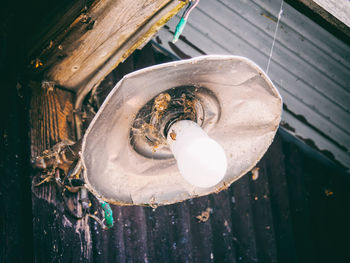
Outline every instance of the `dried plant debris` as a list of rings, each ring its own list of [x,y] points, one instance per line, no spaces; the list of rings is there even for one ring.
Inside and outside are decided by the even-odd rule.
[[[200,221],[198,222],[207,222],[209,219],[211,211],[212,213],[212,208],[209,208],[209,207],[199,215],[195,217]]]
[[[38,58],[35,59],[31,61],[31,65],[36,69],[37,69],[43,66],[43,62]]]
[[[54,145],[51,149],[43,151],[41,155],[36,157],[32,160],[32,164],[34,168],[50,172],[50,171],[54,171],[58,168],[64,171],[65,174],[68,174],[68,170],[70,169],[72,165],[79,157],[79,153],[81,146],[81,140],[76,142],[69,140],[64,140]]]
[[[161,113],[165,111],[168,108],[170,100],[171,100],[171,96],[167,93],[161,93],[155,98],[154,103],[153,110],[156,112]]]
[[[168,151],[165,149],[168,147],[167,138],[168,128],[170,128],[171,124],[179,120],[190,120],[197,121],[197,108],[200,106],[199,101],[195,100],[196,87],[185,87],[180,87],[172,88],[164,92],[159,94],[144,105],[137,114],[131,128],[130,137],[130,142],[136,151],[140,151],[142,155],[150,149],[151,151],[150,158],[156,158],[154,154],[156,153],[160,155]],[[170,136],[172,140],[176,140],[176,132],[171,132]]]

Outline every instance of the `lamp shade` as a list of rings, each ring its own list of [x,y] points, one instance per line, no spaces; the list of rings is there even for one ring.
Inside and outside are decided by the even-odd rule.
[[[272,142],[280,122],[282,110],[282,99],[270,79],[255,63],[246,58],[234,56],[203,56],[192,59],[167,63],[146,68],[127,75],[119,82],[110,93],[94,118],[84,136],[81,155],[84,168],[84,179],[90,190],[108,202],[121,205],[149,205],[153,206],[169,204],[219,191],[227,187],[253,168],[262,157]],[[177,119],[189,119],[195,122],[214,140],[224,149],[227,161],[227,171],[223,179],[216,185],[209,187],[195,187],[181,176],[175,159],[167,142],[168,127]]]

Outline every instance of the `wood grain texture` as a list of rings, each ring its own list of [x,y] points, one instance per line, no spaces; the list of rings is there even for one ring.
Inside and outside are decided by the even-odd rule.
[[[120,1],[100,1],[95,4],[88,13],[83,15],[74,22],[74,25],[82,23],[82,19],[86,16],[91,18],[90,22],[86,21],[86,26],[79,28],[82,34],[80,38],[74,41],[70,41],[71,46],[64,43],[60,44],[64,52],[68,55],[61,63],[54,65],[49,75],[53,80],[57,80],[61,84],[66,87],[73,87],[78,85],[82,81],[77,74],[84,73],[84,77],[94,72],[94,70],[102,65],[108,57],[130,37],[144,22],[145,17],[151,16],[169,1],[135,1],[131,2],[126,0]]]
[[[25,54],[29,57],[34,58],[40,54],[42,50],[50,47],[50,42],[57,38],[60,34],[70,26],[72,22],[84,12],[84,10],[90,6],[94,0],[80,0],[74,1],[66,0],[51,2],[43,0],[37,0],[30,3],[31,16],[35,18],[30,26],[28,28],[28,36],[25,49],[28,50]]]
[[[35,185],[40,179],[40,172],[35,172],[32,183],[32,200],[34,244],[34,258],[36,262],[84,262],[89,260],[92,254],[90,232],[87,218],[78,221],[71,217],[65,208],[61,194],[61,191],[54,182],[46,183],[37,187]],[[51,148],[57,142],[67,139],[74,140],[73,119],[73,103],[74,95],[70,92],[60,90],[49,84],[31,83],[31,89],[32,91],[29,116],[30,120],[31,157],[33,158],[41,154],[43,150]],[[80,205],[77,201],[76,196],[67,194],[66,197],[69,201],[72,207],[77,207],[77,212],[79,215]]]
[[[106,75],[136,49],[146,41],[163,25],[185,5],[185,2],[180,2],[176,0],[140,0],[136,1],[122,0],[117,1],[109,0],[101,0],[93,3],[87,12],[82,13],[71,25],[71,26],[53,41],[49,48],[45,49],[39,57],[43,64],[42,70],[44,71],[47,79],[52,80],[64,87],[76,91],[86,90],[84,94],[99,83]]]

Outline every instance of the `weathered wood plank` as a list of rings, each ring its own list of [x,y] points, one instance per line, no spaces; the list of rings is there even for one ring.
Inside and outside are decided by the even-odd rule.
[[[348,40],[350,36],[350,14],[349,16],[350,8],[350,2],[347,0],[300,0],[295,1],[287,0],[290,4],[294,4],[291,2],[299,2],[308,8],[313,12],[318,15],[327,22],[333,26],[343,34],[347,36]]]
[[[34,238],[33,242],[34,250],[34,258],[36,262],[88,262],[92,256],[90,232],[89,226],[86,218],[78,221],[70,216],[65,209],[64,202],[62,198],[61,191],[54,182],[46,183],[36,187],[35,185],[40,179],[40,172],[34,174],[32,185],[32,198],[33,226]],[[43,150],[48,149],[61,140],[70,139],[74,139],[73,114],[73,103],[74,95],[70,92],[64,91],[56,88],[50,84],[32,83],[31,85],[32,91],[29,116],[30,120],[30,127],[31,157],[33,158],[41,154]],[[67,198],[72,202],[72,207],[76,207],[79,212],[80,206],[74,195],[67,194]]]
[[[124,43],[138,28],[144,21],[145,17],[152,16],[154,12],[158,11],[167,1],[129,1],[100,1],[93,5],[89,12],[80,16],[73,24],[71,36],[62,43],[59,49],[67,56],[60,63],[56,63],[57,57],[52,57],[47,63],[49,67],[51,61],[52,65],[49,75],[52,79],[57,81],[62,85],[66,87],[76,87],[82,80],[80,74],[83,73],[84,77],[94,72],[96,68],[100,67],[108,56]],[[79,36],[73,34],[79,30]],[[74,28],[82,24],[82,27]]]
[[[86,93],[93,87],[100,83],[105,76],[122,61],[126,59],[134,50],[145,42],[163,25],[185,5],[185,2],[180,2],[176,0],[140,0],[136,1],[122,0],[118,1],[108,0],[94,2],[92,6],[75,20],[68,29],[51,42],[48,48],[44,49],[38,58],[43,64],[40,70],[44,71],[47,79],[54,81],[63,87],[82,93],[78,98],[78,105]]]
[[[335,1],[331,0],[313,0],[314,2],[338,19],[342,22],[349,27],[350,27],[350,2],[347,0],[339,0]]]
[[[39,55],[42,51],[42,50],[50,47],[50,42],[57,38],[59,34],[68,28],[74,20],[82,14],[95,0],[80,0],[74,1],[66,0],[51,2],[43,0],[39,0],[30,3],[30,13],[29,17],[35,18],[28,27],[26,32],[29,36],[25,44],[26,55],[32,58]],[[22,6],[23,10],[27,9]]]

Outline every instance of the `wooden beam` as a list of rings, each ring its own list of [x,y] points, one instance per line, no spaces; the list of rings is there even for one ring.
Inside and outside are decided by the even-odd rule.
[[[332,26],[341,32],[345,37],[350,38],[350,1],[346,0],[336,0],[338,1],[330,0],[296,0],[298,1],[286,0],[292,5],[298,2],[303,5],[319,16]]]
[[[338,1],[330,0],[313,0],[315,3],[321,7],[340,21],[349,27],[350,27],[350,2],[347,0],[336,0]]]
[[[91,7],[85,12],[80,15],[70,26],[70,27],[55,39],[47,42],[48,48],[44,49],[38,58],[33,61],[40,61],[36,66],[44,73],[45,78],[74,91],[84,95],[78,96],[78,100],[86,94],[91,88],[95,86],[114,68],[136,49],[150,38],[163,25],[185,5],[185,2],[181,2],[177,0],[139,0],[135,1],[123,0],[116,1],[112,0],[101,0],[93,3]]]
[[[35,171],[33,175],[32,190],[33,236],[34,260],[36,262],[73,262],[91,262],[92,250],[91,235],[87,217],[77,220],[68,213],[66,206],[76,211],[77,214],[81,213],[81,205],[77,200],[77,194],[72,194],[68,193],[64,194],[66,203],[62,197],[62,189],[52,180],[39,186],[35,186],[44,178],[40,178],[48,174]],[[74,140],[73,109],[74,93],[55,88],[51,83],[42,83],[32,82],[30,86],[32,90],[29,114],[30,128],[30,150],[32,159],[38,156],[45,150],[50,148],[58,142],[67,139]]]

